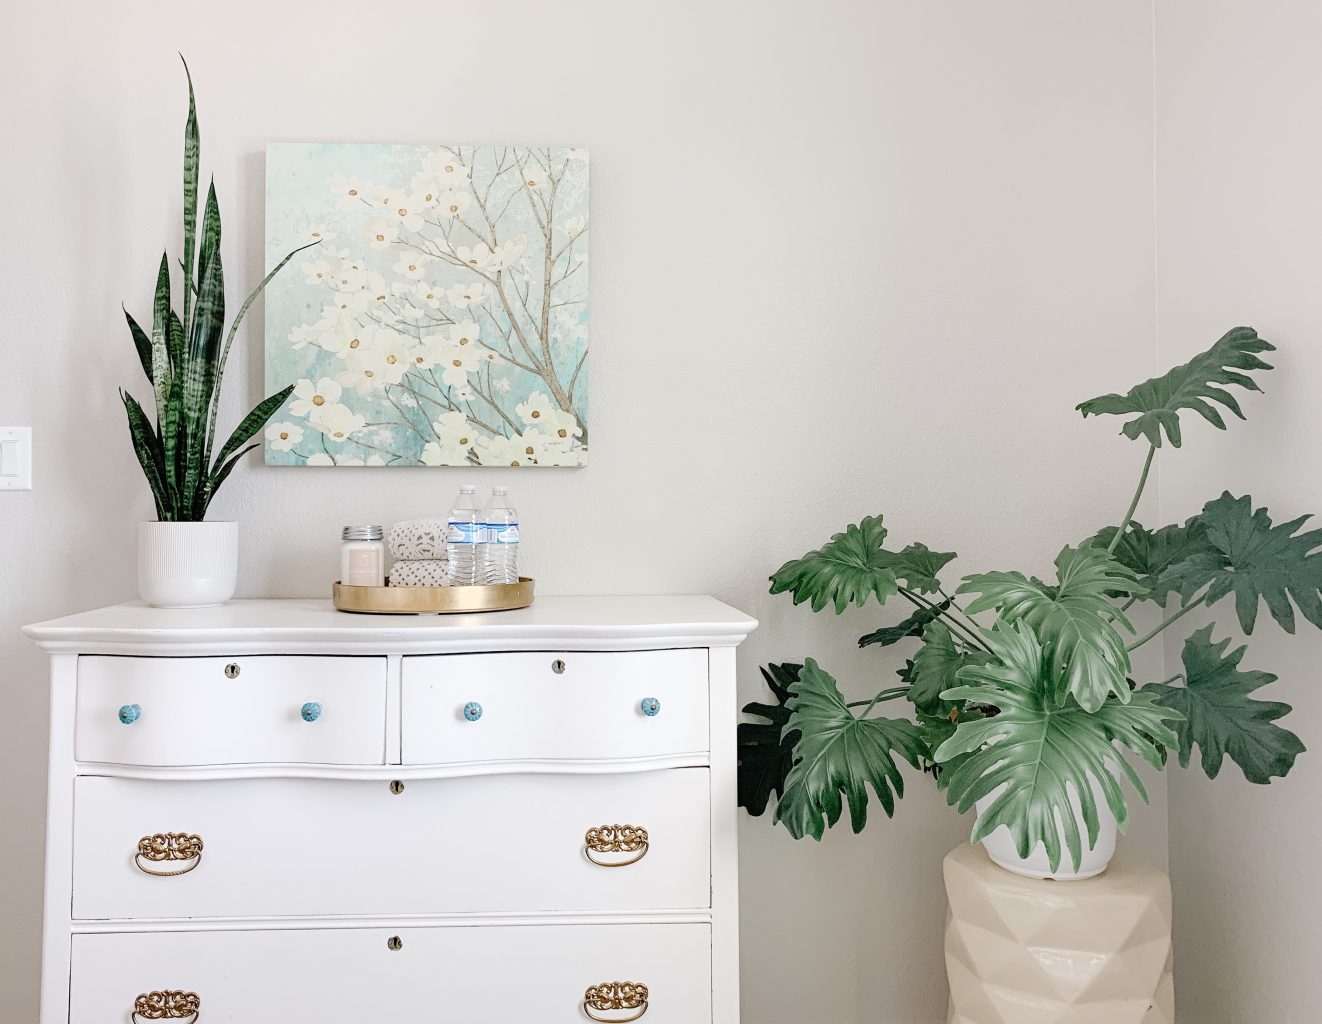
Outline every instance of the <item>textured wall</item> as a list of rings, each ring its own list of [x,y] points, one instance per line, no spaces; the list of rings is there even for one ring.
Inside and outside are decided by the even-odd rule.
[[[961,550],[963,571],[1016,566],[1043,573],[1061,546],[1122,513],[1142,453],[1071,410],[1076,401],[1147,376],[1154,368],[1151,161],[1151,9],[1146,2],[844,2],[499,3],[279,4],[235,0],[227,5],[47,3],[10,12],[11,50],[0,70],[5,242],[0,251],[0,422],[35,425],[36,490],[0,498],[0,659],[8,686],[0,730],[0,810],[11,838],[0,851],[0,1017],[34,1019],[46,721],[42,658],[16,631],[21,623],[134,596],[134,528],[152,509],[122,425],[116,384],[145,393],[118,304],[145,314],[162,245],[177,253],[184,85],[175,50],[186,51],[199,89],[204,169],[214,172],[224,215],[232,301],[262,274],[263,151],[267,140],[530,141],[586,144],[593,153],[593,465],[579,472],[276,470],[249,463],[234,474],[214,512],[243,521],[242,594],[323,594],[333,574],[339,525],[440,511],[463,479],[508,483],[524,517],[527,555],[546,593],[711,592],[763,620],[740,660],[743,697],[761,694],[756,664],[814,654],[858,693],[897,664],[853,651],[855,638],[883,618],[874,610],[829,620],[765,595],[767,573],[863,514],[885,511],[895,539]],[[745,1019],[758,1024],[931,1024],[944,1015],[940,857],[968,828],[916,777],[894,823],[877,814],[867,834],[797,844],[763,818],[743,827]],[[232,358],[225,423],[259,397],[259,316]],[[1164,791],[1137,825],[1152,856],[1164,860]]]
[[[1277,523],[1322,510],[1322,407],[1322,303],[1319,299],[1322,151],[1315,128],[1322,81],[1315,51],[1322,34],[1322,9],[1311,3],[1175,0],[1157,4],[1157,158],[1159,337],[1162,364],[1181,362],[1234,323],[1251,323],[1281,349],[1267,360],[1278,368],[1262,379],[1267,395],[1244,402],[1248,423],[1233,421],[1227,435],[1202,427],[1190,431],[1183,451],[1166,455],[1159,468],[1162,520],[1180,521],[1226,489],[1272,508]],[[1176,909],[1177,1000],[1180,1019],[1190,1024],[1314,1024],[1322,1021],[1315,967],[1322,957],[1322,892],[1315,878],[1322,828],[1316,809],[1322,778],[1322,695],[1318,675],[1322,636],[1300,617],[1297,636],[1287,636],[1262,609],[1252,637],[1242,638],[1229,600],[1197,620],[1218,622],[1217,635],[1248,641],[1244,667],[1273,672],[1281,678],[1257,696],[1294,705],[1287,723],[1309,747],[1288,778],[1264,787],[1249,785],[1231,764],[1214,783],[1195,771],[1171,774],[1170,850]],[[1179,643],[1167,644],[1168,674],[1180,670]]]

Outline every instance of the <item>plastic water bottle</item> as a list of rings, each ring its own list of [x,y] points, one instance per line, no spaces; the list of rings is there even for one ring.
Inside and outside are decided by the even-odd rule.
[[[517,559],[520,536],[518,514],[509,501],[507,487],[495,486],[483,514],[486,536],[484,548],[485,560],[485,581],[489,584],[517,583],[519,579]]]
[[[481,567],[484,563],[483,551],[485,538],[482,510],[476,495],[476,486],[468,484],[462,486],[449,512],[447,532],[447,550],[450,585],[466,586],[482,583]]]

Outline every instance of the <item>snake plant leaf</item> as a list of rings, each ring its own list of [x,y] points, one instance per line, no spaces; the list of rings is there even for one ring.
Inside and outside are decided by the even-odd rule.
[[[134,343],[137,354],[148,381],[154,384],[152,363],[153,357],[152,341],[128,311],[122,306]]]
[[[937,605],[917,607],[909,616],[892,626],[880,628],[859,638],[858,644],[860,648],[872,645],[888,646],[908,637],[920,636],[927,624],[938,619],[943,612],[950,607],[950,601],[946,600]]]
[[[1065,833],[1065,847],[1076,870],[1081,860],[1084,840],[1072,809],[1071,794],[1078,796],[1089,849],[1095,845],[1100,828],[1093,779],[1124,832],[1128,818],[1126,799],[1117,776],[1124,775],[1146,802],[1147,794],[1135,770],[1111,743],[1116,740],[1156,768],[1161,768],[1161,745],[1175,746],[1176,737],[1167,723],[1180,716],[1140,690],[1127,705],[1110,698],[1090,714],[1069,697],[1062,706],[1050,696],[1061,689],[1051,657],[1027,622],[1001,623],[985,633],[997,661],[961,668],[959,685],[942,693],[943,699],[997,708],[997,715],[962,721],[934,753],[935,761],[947,766],[946,799],[964,813],[985,797],[993,797],[973,829],[971,841],[979,842],[1002,824],[1008,827],[1021,857],[1042,843],[1053,871],[1059,868],[1062,857],[1058,819]]]
[[[197,517],[199,521],[203,518],[212,498],[221,485],[228,477],[234,468],[243,457],[260,446],[260,443],[254,443],[232,455],[227,462],[221,465],[211,478],[209,484],[198,499],[201,507]]]
[[[1118,608],[1109,601],[1108,595],[1142,593],[1133,572],[1103,550],[1086,544],[1078,548],[1064,548],[1056,558],[1057,584],[1053,586],[1017,572],[993,572],[967,577],[957,592],[980,594],[967,608],[970,613],[993,609],[1006,622],[1022,621],[1033,628],[1047,649],[1052,667],[1050,681],[1060,689],[1047,696],[1059,705],[1070,695],[1087,711],[1096,712],[1111,693],[1123,703],[1131,699],[1127,679],[1131,663],[1116,623],[1133,632],[1133,627]]]
[[[898,592],[899,585],[893,565],[894,555],[881,548],[887,532],[879,515],[870,516],[834,535],[827,544],[781,566],[771,577],[771,595],[789,591],[795,605],[810,600],[812,610],[817,613],[830,602],[838,615],[851,604],[863,605],[871,594],[881,604]]]
[[[923,643],[913,658],[912,680],[908,696],[919,712],[932,715],[949,716],[951,705],[941,700],[941,693],[957,685],[957,673],[966,665],[986,663],[991,657],[984,651],[962,652],[957,648],[950,630],[943,624],[934,621],[923,631]]]
[[[870,516],[834,535],[829,543],[781,566],[771,578],[771,594],[791,592],[794,604],[810,601],[812,610],[817,613],[830,602],[838,615],[852,604],[863,606],[871,594],[880,605],[899,591],[901,581],[909,589],[925,593],[937,590],[940,586],[935,574],[954,557],[954,553],[932,551],[923,544],[910,544],[899,552],[886,551],[882,546],[887,535],[882,516]]]
[[[152,335],[152,370],[150,376],[153,382],[158,422],[164,419],[165,405],[172,377],[170,364],[167,333],[170,310],[170,280],[167,254],[162,254],[154,295]]]
[[[166,335],[167,347],[172,374],[177,372],[186,358],[186,338],[181,320],[177,314],[170,310],[167,325],[167,331]]]
[[[168,497],[164,474],[164,459],[160,441],[140,404],[128,393],[120,388],[120,396],[125,408],[134,450],[149,485],[156,508],[158,519],[165,520],[168,507]]]
[[[1122,433],[1132,440],[1142,436],[1155,447],[1162,447],[1163,435],[1177,449],[1182,443],[1179,416],[1180,410],[1194,410],[1219,429],[1226,429],[1225,421],[1212,402],[1218,403],[1243,420],[1244,416],[1235,397],[1224,388],[1233,385],[1252,391],[1262,390],[1249,372],[1273,369],[1257,355],[1276,348],[1248,327],[1236,327],[1229,331],[1209,349],[1194,357],[1190,362],[1135,386],[1124,395],[1110,394],[1088,400],[1076,406],[1083,416],[1109,414],[1121,415],[1138,414],[1122,426]]]
[[[833,678],[808,658],[786,704],[792,713],[783,730],[786,735],[796,730],[801,734],[794,748],[794,764],[789,774],[775,815],[796,839],[809,835],[820,841],[826,827],[835,825],[841,817],[844,802],[848,803],[853,831],[859,833],[866,825],[870,785],[888,816],[893,816],[895,798],[903,795],[903,780],[894,759],[897,754],[917,769],[927,749],[918,728],[908,721],[879,718],[859,719],[850,711]]]
[[[191,301],[194,290],[195,235],[200,158],[200,140],[193,83],[187,63],[181,55],[188,83],[189,99],[189,109],[185,132],[184,165],[184,252],[182,265],[184,282],[183,313],[182,325],[186,334],[191,325]]]
[[[217,456],[213,472],[213,477],[230,455],[243,446],[259,432],[284,403],[293,391],[292,385],[262,400],[249,412],[235,429]]]
[[[1137,522],[1132,522],[1112,553],[1115,558],[1134,573],[1143,590],[1140,599],[1164,604],[1171,593],[1180,593],[1185,591],[1189,572],[1199,563],[1206,564],[1208,559],[1224,562],[1224,558],[1209,541],[1205,522],[1195,515],[1182,525],[1168,525],[1151,532]],[[1117,528],[1112,526],[1099,531],[1088,543],[1104,550],[1109,547]]]
[[[194,517],[200,518],[208,499],[205,490],[209,469],[206,461],[208,416],[216,381],[216,357],[224,327],[225,309],[223,262],[219,249],[209,247],[207,243],[208,230],[204,224],[202,250],[205,261],[202,266],[202,279],[194,315],[194,328],[184,374],[184,421],[181,438],[184,464],[182,468],[182,494]],[[213,190],[208,202],[208,209],[212,207]]]
[[[170,505],[173,511],[171,518],[185,518],[180,514],[185,506],[181,502],[181,493],[183,485],[183,451],[182,432],[184,428],[184,414],[183,407],[185,374],[179,373],[172,377],[167,394],[165,416],[160,421],[160,436],[165,479]]]
[[[320,240],[296,248],[289,253],[272,269],[244,300],[232,322],[221,351],[216,370],[216,381],[222,380],[229,353],[238,329],[249,309],[272,279],[289,263],[296,254],[320,244]],[[214,392],[209,411],[207,437],[204,462],[211,463],[211,448],[214,438],[220,398],[218,386]]]
[[[1292,710],[1289,704],[1252,699],[1252,693],[1277,679],[1272,673],[1239,669],[1246,649],[1243,645],[1226,654],[1231,639],[1212,640],[1213,625],[1208,625],[1186,638],[1182,653],[1186,685],[1153,684],[1143,687],[1140,693],[1152,693],[1159,703],[1182,713],[1184,720],[1175,724],[1180,765],[1187,768],[1195,745],[1199,748],[1202,768],[1210,780],[1216,778],[1227,755],[1239,766],[1248,782],[1267,785],[1273,777],[1284,777],[1291,769],[1297,756],[1306,749],[1298,736],[1274,723]]]
[[[737,783],[738,805],[745,808],[753,817],[764,814],[773,792],[779,797],[783,794],[786,778],[793,766],[794,746],[800,735],[797,730],[784,731],[792,712],[784,705],[790,696],[790,687],[798,681],[803,665],[790,663],[768,665],[759,671],[776,700],[775,705],[755,702],[744,705],[743,712],[767,720],[763,722],[741,722],[737,729],[738,769]]]
[[[1295,632],[1295,617],[1291,599],[1308,621],[1322,629],[1322,534],[1322,530],[1296,532],[1312,516],[1306,515],[1275,526],[1266,508],[1253,509],[1251,496],[1235,497],[1226,492],[1205,505],[1200,516],[1215,552],[1192,559],[1184,581],[1185,600],[1206,585],[1208,605],[1233,592],[1237,615],[1245,634],[1253,633],[1260,599],[1287,633]]]

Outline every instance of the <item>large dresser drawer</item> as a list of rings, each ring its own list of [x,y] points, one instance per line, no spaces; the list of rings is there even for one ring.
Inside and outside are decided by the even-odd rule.
[[[385,761],[386,663],[385,657],[260,656],[225,658],[157,658],[87,656],[79,657],[74,757],[80,761],[155,766],[178,766],[245,763],[381,764]]]
[[[608,775],[506,775],[406,781],[401,792],[390,782],[307,780],[146,781],[93,777],[76,779],[73,914],[78,919],[253,917],[575,911],[614,912],[707,908],[710,904],[710,834],[708,770],[695,768]]]
[[[626,759],[708,751],[709,747],[707,653],[700,649],[626,652],[508,653],[404,657],[402,755],[405,764],[508,761]]]
[[[129,1024],[140,995],[146,1005],[174,1005],[170,1019],[230,1024],[375,1024],[379,1022],[482,1022],[488,1024],[579,1024],[590,1019],[613,1021],[643,1019],[646,1024],[708,1024],[711,1020],[711,954],[709,926],[700,924],[511,926],[384,929],[293,930],[75,935],[72,940],[71,1024]],[[167,1017],[165,1012],[138,1015],[138,1021]]]

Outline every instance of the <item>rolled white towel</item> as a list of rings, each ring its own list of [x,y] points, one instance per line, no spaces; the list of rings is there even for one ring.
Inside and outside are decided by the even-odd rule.
[[[394,558],[403,560],[442,559],[446,557],[447,520],[439,518],[418,518],[397,523],[390,529],[387,541],[390,552]]]
[[[389,585],[395,587],[427,587],[444,586],[448,584],[448,562],[442,559],[397,560],[390,570]]]

